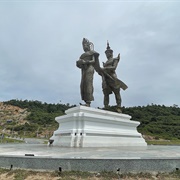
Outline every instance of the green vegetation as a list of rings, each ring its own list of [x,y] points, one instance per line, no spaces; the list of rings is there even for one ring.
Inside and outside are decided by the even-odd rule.
[[[23,109],[25,108],[30,112],[31,112],[29,116],[28,114],[27,120],[32,123],[36,123],[40,125],[49,124],[53,124],[55,123],[54,118],[57,116],[63,115],[65,111],[66,110],[70,108],[75,106],[76,105],[70,106],[67,102],[66,106],[65,104],[54,104],[42,103],[41,101],[37,101],[19,100],[13,100],[15,99],[8,101],[2,103],[11,105],[16,106],[17,106]]]
[[[6,137],[2,139],[0,137],[0,143],[23,143],[25,141],[21,140],[14,139],[10,138],[6,138]]]
[[[8,129],[14,132],[18,132],[19,137],[20,136],[27,137],[37,137],[37,135],[43,135],[47,137],[48,138],[52,135],[53,131],[57,129],[59,124],[55,121],[55,117],[59,116],[64,115],[65,111],[66,110],[70,108],[75,106],[76,105],[62,104],[53,104],[43,103],[39,101],[18,100],[13,99],[9,101],[3,102],[6,105],[11,105],[19,107],[23,109],[27,109],[28,112],[30,112],[26,118],[27,122],[23,124],[19,124],[18,122],[14,122],[7,124],[6,125],[6,129]]]
[[[138,131],[143,134],[145,135],[149,135],[154,136],[156,140],[162,139],[171,140],[180,140],[180,107],[179,109],[176,105],[169,107],[165,107],[163,104],[162,106],[153,104],[145,107],[146,106],[140,107],[141,106],[129,108],[123,108],[123,112],[132,116],[132,119],[141,123],[138,127]]]
[[[180,140],[146,140],[147,144],[150,145],[180,145]]]
[[[132,116],[132,120],[141,122],[137,129],[138,129],[139,132],[147,137],[148,136],[153,137],[152,141],[148,141],[149,144],[180,144],[180,108],[176,105],[175,105],[168,107],[159,105],[151,104],[152,105],[133,107],[122,107],[122,112],[131,116]],[[116,106],[111,106],[113,107],[109,107],[109,111],[116,111]]]
[[[35,179],[57,180],[79,180],[79,179],[83,180],[87,179],[92,180],[107,180],[124,179],[128,179],[135,180],[140,179],[149,180],[153,179],[162,180],[170,180],[168,179],[178,180],[180,177],[180,171],[178,170],[168,173],[152,173],[154,174],[148,173],[123,173],[118,174],[114,172],[106,172],[94,173],[90,172],[72,171],[65,171],[61,172],[57,171],[34,171],[30,170],[14,169],[16,170],[2,169],[1,167],[0,172],[0,179],[3,178],[14,180],[18,180]]]
[[[176,105],[171,106],[167,107],[163,105],[159,105],[151,104],[152,105],[133,107],[122,107],[122,113],[128,114],[132,116],[132,120],[141,122],[138,127],[138,131],[144,135],[148,143],[153,144],[159,143],[160,144],[180,144],[180,108]],[[6,127],[17,132],[21,135],[31,136],[36,138],[37,134],[41,134],[48,131],[51,133],[58,128],[58,124],[55,120],[55,117],[62,115],[66,112],[64,111],[72,107],[75,107],[75,105],[63,104],[53,104],[43,103],[39,101],[17,100],[11,100],[3,103],[6,104],[20,107],[21,108],[26,108],[29,113],[27,117],[27,122],[24,124],[15,124],[11,123]],[[116,111],[115,105],[108,108],[111,111]]]

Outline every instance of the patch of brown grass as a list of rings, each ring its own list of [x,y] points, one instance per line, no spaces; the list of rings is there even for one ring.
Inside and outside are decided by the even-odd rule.
[[[136,173],[138,174],[131,173],[117,174],[113,172],[105,172],[95,173],[76,171],[66,171],[62,172],[54,171],[36,171],[28,170],[16,169],[12,170],[6,169],[0,169],[0,180],[120,180],[169,180],[179,180],[180,178],[180,173],[178,169],[177,171],[170,173],[158,173],[154,174],[148,173]]]

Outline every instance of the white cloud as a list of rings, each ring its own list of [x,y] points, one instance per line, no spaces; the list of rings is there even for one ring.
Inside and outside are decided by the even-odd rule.
[[[78,104],[81,100],[79,87],[80,85],[80,70],[76,67],[75,62],[83,52],[81,41],[84,36],[94,43],[95,48],[100,54],[100,62],[106,60],[104,52],[106,48],[106,43],[108,39],[111,47],[114,51],[114,56],[121,52],[121,59],[117,71],[118,77],[126,83],[129,87],[126,91],[122,92],[123,106],[129,106],[144,105],[153,103],[169,105],[176,104],[180,104],[180,98],[178,98],[178,93],[180,89],[179,80],[179,68],[180,64],[179,59],[180,54],[179,49],[180,46],[179,19],[180,14],[178,8],[179,2],[164,2],[160,1],[154,2],[139,1],[133,2],[107,2],[85,2],[55,1],[51,2],[47,1],[26,1],[12,2],[0,2],[0,71],[1,101],[15,98],[40,100],[50,102],[59,102],[60,100],[65,103]],[[101,86],[101,78],[95,72],[94,83],[94,92],[95,100],[91,105],[103,107],[103,96]],[[115,103],[113,95],[111,97],[111,106]]]

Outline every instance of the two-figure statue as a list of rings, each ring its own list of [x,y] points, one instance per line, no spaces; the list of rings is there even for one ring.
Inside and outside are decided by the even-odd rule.
[[[116,72],[115,71],[119,62],[120,58],[120,54],[118,54],[117,58],[113,58],[113,50],[109,48],[109,43],[107,43],[107,48],[105,52],[107,59],[108,60],[104,63],[102,69],[99,64],[99,53],[95,52],[93,48],[93,43],[89,42],[87,39],[83,38],[83,48],[85,52],[81,55],[79,60],[76,63],[77,67],[81,68],[82,73],[81,86],[80,84],[81,90],[81,94],[82,100],[84,100],[86,104],[84,105],[89,106],[90,106],[91,101],[95,100],[94,99],[93,94],[93,80],[94,70],[96,70],[98,74],[102,76],[102,87],[104,95],[104,109],[108,109],[109,103],[109,96],[112,92],[116,95],[115,96],[117,107],[117,112],[121,113],[121,102],[120,89],[126,90],[127,89],[127,85],[117,78]]]

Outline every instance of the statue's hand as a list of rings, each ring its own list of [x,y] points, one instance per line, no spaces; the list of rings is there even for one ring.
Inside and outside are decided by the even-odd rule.
[[[82,64],[86,64],[86,61],[85,60],[81,60]]]
[[[105,71],[106,69],[106,67],[102,68],[101,67],[101,71]]]
[[[83,59],[80,59],[76,62],[78,62],[78,64],[82,65],[86,63]]]
[[[120,52],[117,57],[119,60],[120,58]]]
[[[82,68],[82,65],[79,59],[77,62],[76,60],[76,65],[78,68]]]

